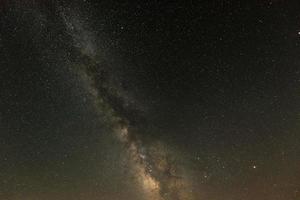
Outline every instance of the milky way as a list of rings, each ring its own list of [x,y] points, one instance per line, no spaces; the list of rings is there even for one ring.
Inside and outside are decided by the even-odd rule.
[[[74,48],[78,48],[84,58],[85,55],[88,62],[82,64],[81,68],[77,68],[78,72],[86,84],[86,88],[90,93],[94,100],[96,110],[99,112],[99,115],[106,115],[108,121],[114,129],[114,133],[124,147],[128,157],[128,164],[144,192],[145,196],[143,199],[156,200],[184,200],[192,199],[192,189],[189,187],[187,177],[179,172],[180,168],[172,159],[162,143],[145,146],[137,130],[131,126],[130,120],[121,112],[132,112],[128,107],[126,96],[119,92],[122,88],[116,88],[107,78],[103,76],[105,69],[97,59],[97,48],[94,44],[95,39],[93,33],[85,29],[89,26],[83,22],[80,17],[69,11],[69,16],[63,11],[60,12],[68,32],[73,39],[74,44]],[[112,99],[116,99],[114,106],[110,104]],[[105,76],[112,76],[112,74],[105,74]],[[96,81],[100,79],[101,81]]]

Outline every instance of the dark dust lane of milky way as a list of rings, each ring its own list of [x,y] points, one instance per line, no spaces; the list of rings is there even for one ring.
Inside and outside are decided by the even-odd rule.
[[[300,3],[296,1],[270,0],[258,1],[122,1],[100,0],[0,0],[0,200],[300,200]]]

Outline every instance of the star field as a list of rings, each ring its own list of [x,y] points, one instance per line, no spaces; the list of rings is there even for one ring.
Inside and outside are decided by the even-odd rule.
[[[201,1],[174,2],[156,1],[147,2],[79,0],[72,1],[62,0],[41,1],[37,0],[19,1],[1,0],[0,5],[0,200],[69,200],[202,200],[297,200],[300,196],[300,137],[299,133],[300,95],[300,4],[296,2],[275,0],[246,2],[218,1],[207,2]]]

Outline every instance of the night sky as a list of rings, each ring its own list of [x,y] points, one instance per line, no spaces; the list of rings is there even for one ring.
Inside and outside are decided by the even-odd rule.
[[[121,1],[99,0],[0,0],[0,200],[300,200],[300,2],[279,0],[235,1]]]

